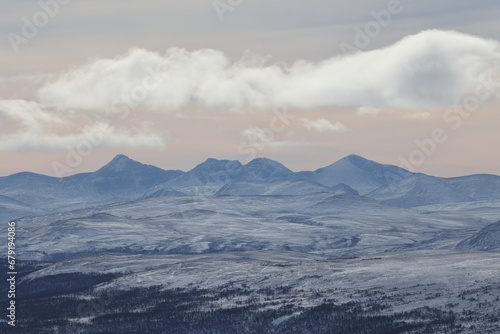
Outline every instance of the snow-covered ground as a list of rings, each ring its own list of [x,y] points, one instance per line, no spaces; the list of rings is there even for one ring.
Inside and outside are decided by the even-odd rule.
[[[204,253],[230,251],[269,250],[286,250],[342,256],[349,256],[394,250],[411,249],[453,249],[458,243],[480,231],[484,227],[497,221],[499,202],[484,202],[481,207],[478,202],[435,207],[422,207],[418,209],[394,207],[369,198],[353,195],[316,194],[304,196],[280,196],[160,197],[62,213],[21,219],[17,223],[17,241],[20,259],[48,260],[74,257],[93,253],[108,252],[163,254]]]
[[[50,266],[25,277],[20,286],[41,277],[72,273],[122,273],[122,276],[96,286],[95,293],[113,290],[127,290],[161,285],[162,290],[185,289],[204,289],[208,291],[221,291],[225,288],[242,289],[255,292],[248,295],[223,297],[209,302],[205,307],[209,309],[217,308],[228,309],[248,304],[254,304],[264,308],[291,303],[296,307],[306,309],[321,305],[326,298],[340,305],[350,302],[385,305],[383,309],[374,314],[389,315],[425,308],[433,308],[458,315],[457,322],[467,328],[475,326],[474,330],[464,330],[463,333],[493,333],[500,328],[498,308],[500,293],[500,253],[451,250],[420,250],[372,254],[353,258],[342,259],[319,255],[280,251],[263,251],[194,255],[144,255],[110,254],[65,261]],[[280,291],[285,291],[272,298],[256,291]],[[275,319],[279,322],[286,319]]]
[[[294,173],[279,163],[266,159],[257,159],[245,165],[232,161],[209,159],[188,172],[166,171],[118,156],[113,161],[96,172],[58,179],[23,172],[0,180],[0,218],[30,216],[16,219],[16,257],[25,267],[19,277],[19,288],[30,297],[46,296],[36,301],[43,307],[57,307],[53,300],[65,299],[69,306],[67,321],[88,333],[107,307],[94,314],[79,314],[80,302],[98,301],[110,290],[116,311],[127,319],[145,321],[140,315],[157,309],[158,299],[147,297],[151,287],[160,286],[163,297],[185,306],[187,314],[198,312],[199,319],[209,319],[211,312],[249,307],[239,314],[249,319],[263,310],[280,310],[270,321],[271,331],[291,325],[295,318],[314,316],[309,310],[326,305],[347,305],[340,314],[350,314],[352,307],[361,307],[363,316],[381,316],[379,324],[422,321],[424,327],[455,329],[457,333],[499,333],[500,259],[500,200],[498,193],[499,176],[479,175],[447,179],[411,173],[394,166],[382,165],[353,155],[318,171]],[[122,291],[130,294],[137,303],[128,305]],[[54,318],[36,328],[53,328]],[[7,235],[7,224],[1,224],[0,233]],[[185,317],[184,310],[174,316]],[[31,326],[38,326],[35,317]],[[68,334],[76,331],[71,325]]]

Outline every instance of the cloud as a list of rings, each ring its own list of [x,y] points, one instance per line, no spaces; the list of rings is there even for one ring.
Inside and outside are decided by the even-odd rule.
[[[368,107],[365,106],[357,108],[356,113],[361,116],[366,116],[364,115],[373,116],[377,116],[384,113],[389,114],[394,114],[398,113],[404,118],[412,120],[416,120],[425,121],[432,119],[433,115],[429,111],[413,110],[399,110],[387,108],[380,108]]]
[[[140,147],[153,148],[163,148],[164,135],[145,129],[139,129],[139,131],[133,131],[125,129],[119,129],[102,121],[96,121],[82,125],[82,121],[69,118],[54,112],[49,112],[37,103],[32,101],[18,100],[0,100],[0,118],[5,122],[12,122],[12,127],[0,135],[0,151],[46,151],[61,150],[67,147],[89,149],[89,145],[93,147],[98,146]]]
[[[269,129],[265,129],[254,127],[255,128],[250,128],[243,131],[243,135],[248,145],[259,148],[272,147],[293,147],[316,146],[324,146],[323,143],[310,142],[302,141],[279,141],[275,140],[273,131]]]
[[[309,129],[320,133],[327,132],[334,132],[338,133],[345,132],[349,129],[343,123],[336,121],[335,123],[331,123],[329,120],[325,119],[320,119],[312,121],[312,120],[306,118],[302,118],[301,121],[304,123],[305,127]]]
[[[254,127],[255,128],[250,128],[243,131],[243,136],[251,143],[255,146],[267,146],[271,145],[274,141],[274,136],[272,132],[273,131],[270,131],[266,132],[265,129]]]
[[[500,62],[500,42],[451,31],[428,30],[415,35],[411,35],[388,47],[347,56],[338,56],[319,62],[299,60],[290,65],[268,64],[262,59],[251,57],[233,60],[220,51],[205,49],[190,52],[182,49],[170,48],[162,55],[142,49],[131,49],[126,55],[113,59],[100,59],[62,74],[39,90],[38,94],[42,102],[51,106],[63,108],[116,110],[120,107],[134,108],[138,106],[169,110],[173,110],[192,105],[204,108],[272,108],[285,106],[305,109],[329,106],[368,106],[410,109],[443,107],[457,102],[464,96],[473,92],[481,83],[481,75],[492,68],[492,64]]]

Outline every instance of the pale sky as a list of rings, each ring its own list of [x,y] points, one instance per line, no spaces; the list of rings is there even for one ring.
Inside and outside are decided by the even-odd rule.
[[[244,163],[257,156],[277,160],[293,170],[313,170],[328,165],[349,154],[357,154],[382,163],[394,164],[436,176],[456,176],[479,173],[500,174],[500,112],[500,3],[493,1],[448,0],[442,1],[353,1],[241,0],[144,1],[6,0],[0,4],[0,177],[25,170],[59,177],[96,170],[120,153],[139,161],[167,169],[187,170],[209,158],[234,159]]]

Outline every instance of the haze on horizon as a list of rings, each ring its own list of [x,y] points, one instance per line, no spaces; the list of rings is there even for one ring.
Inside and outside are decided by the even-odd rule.
[[[237,160],[244,163],[256,157],[265,157],[281,162],[293,171],[318,169],[353,153],[380,163],[399,165],[412,160],[415,171],[438,176],[458,176],[480,173],[500,174],[500,157],[498,153],[500,114],[500,35],[498,27],[500,4],[494,1],[377,1],[361,0],[354,9],[347,2],[251,1],[228,7],[226,1],[160,2],[109,1],[61,2],[46,0],[47,8],[34,1],[19,2],[8,0],[2,6],[0,29],[4,37],[0,43],[0,176],[22,171],[61,176],[96,170],[121,153],[135,160],[163,168],[188,170],[209,158]],[[68,165],[68,155],[75,150],[83,152],[81,161],[71,166],[66,174],[58,175],[54,166]],[[27,21],[42,20],[44,12],[51,14],[28,38],[23,33]]]

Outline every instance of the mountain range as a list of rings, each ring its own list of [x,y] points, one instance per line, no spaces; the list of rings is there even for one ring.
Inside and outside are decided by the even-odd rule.
[[[500,176],[488,175],[442,178],[416,173],[351,155],[316,171],[294,172],[278,162],[260,157],[242,165],[239,161],[209,159],[189,171],[165,170],[118,155],[112,161],[95,172],[57,178],[25,172],[0,178],[0,219],[15,219],[16,233],[15,246],[19,269],[18,284],[20,308],[30,315],[24,332],[91,333],[115,332],[119,324],[126,333],[132,324],[137,328],[164,321],[168,326],[152,329],[148,332],[172,332],[172,324],[177,325],[175,332],[200,333],[184,326],[188,323],[213,321],[217,333],[236,333],[237,327],[221,332],[219,324],[226,315],[231,325],[239,311],[238,323],[268,318],[267,330],[254,330],[260,333],[304,333],[309,329],[297,328],[298,318],[316,325],[319,319],[336,327],[324,332],[349,333],[353,323],[367,323],[368,319],[378,319],[384,327],[376,333],[398,332],[407,327],[412,333],[498,333],[498,271],[500,224]],[[367,318],[350,320],[344,329],[337,331],[338,322],[363,311]],[[8,224],[0,224],[0,234],[8,235]],[[422,331],[415,331],[415,318],[421,323]],[[7,243],[2,243],[0,251],[7,253]],[[363,333],[374,332],[368,327]]]
[[[291,196],[324,193],[335,195],[351,195],[368,197],[389,205],[404,207],[416,207],[428,205],[477,201],[500,200],[500,176],[483,174],[449,178],[441,178],[411,172],[397,166],[381,164],[356,155],[350,155],[328,166],[312,171],[293,172],[281,163],[265,158],[257,158],[244,165],[235,160],[225,160],[209,159],[186,172],[178,170],[167,170],[135,161],[123,155],[117,155],[107,164],[95,172],[78,174],[69,177],[59,178],[32,173],[24,172],[0,178],[0,219],[5,220],[26,216],[70,210],[123,201],[168,196]]]

